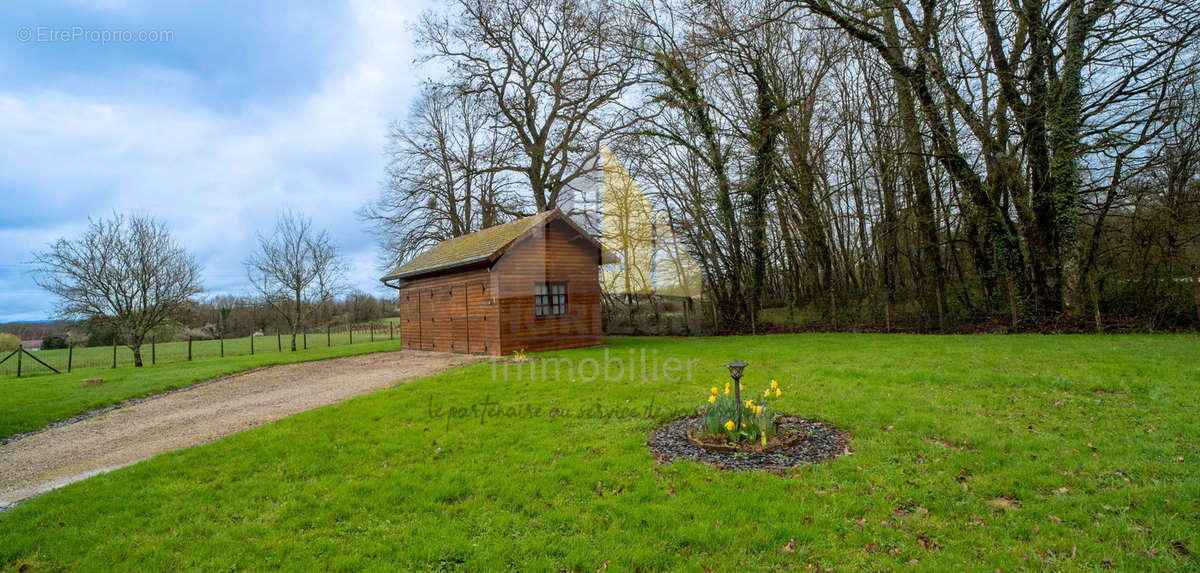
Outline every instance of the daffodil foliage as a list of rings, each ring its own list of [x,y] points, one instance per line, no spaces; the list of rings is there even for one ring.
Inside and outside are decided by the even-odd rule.
[[[739,382],[742,401],[738,401],[731,383],[727,382],[722,390],[715,386],[710,388],[706,402],[699,407],[701,418],[701,428],[709,435],[715,437],[723,436],[734,442],[745,440],[765,441],[774,435],[775,429],[773,421],[776,412],[771,405],[773,400],[781,396],[782,392],[776,380],[771,380],[768,386],[758,393],[748,391],[745,383]],[[741,428],[738,427],[738,414],[741,410]]]

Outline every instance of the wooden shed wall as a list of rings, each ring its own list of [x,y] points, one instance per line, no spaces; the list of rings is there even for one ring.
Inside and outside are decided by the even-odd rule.
[[[402,344],[404,348],[449,352],[500,355],[498,308],[494,279],[486,268],[478,268],[411,280],[399,289]]]
[[[501,353],[508,354],[518,350],[535,351],[601,345],[601,293],[598,274],[599,252],[596,246],[585,240],[563,223],[555,221],[545,227],[543,232],[535,233],[512,246],[494,265],[492,273],[497,282]],[[534,309],[534,290],[536,282],[567,282],[567,297],[568,313],[563,316],[537,318]]]

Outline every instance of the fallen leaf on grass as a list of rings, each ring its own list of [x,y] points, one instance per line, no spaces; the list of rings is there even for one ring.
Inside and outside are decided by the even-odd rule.
[[[934,543],[926,536],[922,534],[917,539],[920,546],[923,550],[928,551],[934,551],[940,548]]]
[[[1019,509],[1019,502],[1012,498],[1006,497],[998,497],[988,501],[987,503],[992,506],[994,512],[998,513],[1010,510]]]

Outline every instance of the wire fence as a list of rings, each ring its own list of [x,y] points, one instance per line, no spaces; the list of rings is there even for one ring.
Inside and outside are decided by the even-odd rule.
[[[167,342],[152,340],[140,347],[143,365],[175,363],[292,351],[291,333],[287,332],[276,332],[271,334],[247,337],[202,339],[192,338]],[[72,372],[76,370],[130,366],[135,363],[132,350],[120,343],[113,346],[70,347],[65,349],[39,350],[31,352],[15,351],[0,353],[0,378]],[[400,332],[393,322],[380,322],[334,326],[316,330],[306,330],[296,334],[295,351],[300,352],[330,347],[399,339]]]

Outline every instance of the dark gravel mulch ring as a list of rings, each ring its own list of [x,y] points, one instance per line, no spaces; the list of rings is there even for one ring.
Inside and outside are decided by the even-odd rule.
[[[847,434],[819,422],[792,416],[784,416],[779,425],[800,434],[801,440],[795,445],[766,453],[713,451],[700,448],[688,440],[686,435],[689,428],[694,428],[699,418],[695,417],[676,420],[655,430],[649,438],[647,446],[660,462],[669,462],[682,459],[697,461],[720,469],[735,471],[756,470],[766,470],[781,471],[797,465],[820,462],[849,452]]]

